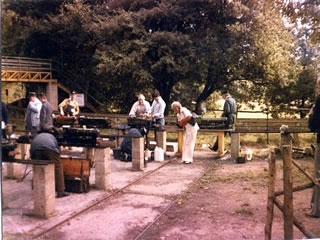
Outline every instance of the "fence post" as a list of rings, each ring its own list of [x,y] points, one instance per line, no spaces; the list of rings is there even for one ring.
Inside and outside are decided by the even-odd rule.
[[[274,211],[274,201],[275,193],[274,195],[275,189],[276,169],[276,162],[275,153],[273,150],[271,153],[271,156],[269,160],[269,179],[268,194],[267,213],[267,220],[265,228],[265,240],[271,240],[272,232],[273,213]]]
[[[293,202],[292,181],[292,146],[290,145],[283,145],[282,148],[283,166],[283,170],[284,192],[284,213],[283,211],[284,219],[284,239],[289,240],[293,239]]]

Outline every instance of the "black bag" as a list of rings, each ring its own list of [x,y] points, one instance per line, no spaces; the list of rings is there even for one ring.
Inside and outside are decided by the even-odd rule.
[[[192,112],[192,116],[190,120],[187,122],[193,126],[195,126],[195,125],[197,122],[197,120],[199,117],[196,113]]]

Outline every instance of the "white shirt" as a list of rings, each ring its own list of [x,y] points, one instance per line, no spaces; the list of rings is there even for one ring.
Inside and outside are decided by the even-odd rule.
[[[143,104],[139,104],[139,101],[135,102],[132,107],[129,114],[130,117],[138,117],[142,114],[145,113],[149,113],[151,112],[151,108],[149,102],[144,100],[143,99]]]
[[[154,100],[151,107],[151,115],[152,113],[153,117],[158,118],[164,118],[164,112],[166,107],[166,103],[164,101],[161,97],[160,95],[159,97]]]

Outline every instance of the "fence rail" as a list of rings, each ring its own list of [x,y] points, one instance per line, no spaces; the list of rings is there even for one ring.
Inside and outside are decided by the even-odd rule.
[[[2,56],[1,61],[2,70],[6,70],[27,71],[51,72],[52,70],[52,64],[50,59],[29,58],[23,57],[18,57]]]
[[[3,81],[14,82],[18,81],[19,82],[47,82],[52,80],[52,64],[50,59],[27,58],[25,57],[15,57],[3,56],[1,59],[1,76]]]

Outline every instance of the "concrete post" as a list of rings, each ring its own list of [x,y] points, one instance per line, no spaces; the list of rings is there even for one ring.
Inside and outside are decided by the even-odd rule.
[[[95,149],[95,156],[94,154],[95,162],[95,184],[97,189],[105,190],[111,190],[112,187],[111,182],[111,163],[110,152],[110,148],[99,148]]]
[[[178,144],[178,152],[181,153],[183,152],[183,146],[184,142],[183,137],[184,130],[183,129],[179,129],[177,130]]]
[[[53,110],[58,110],[58,87],[57,82],[58,81],[54,80],[48,83],[46,87],[47,98],[48,100],[51,104],[53,108]]]
[[[231,133],[231,156],[232,160],[236,160],[239,156],[240,150],[240,133]]]
[[[133,137],[132,139],[131,137],[132,143],[132,169],[135,171],[144,170],[144,138],[142,137]]]
[[[223,155],[225,153],[224,151],[225,147],[224,138],[224,132],[218,132],[218,153],[219,155]]]
[[[18,144],[17,149],[18,153],[16,157],[18,158],[16,159],[27,160],[25,159],[30,159],[30,144],[20,143],[22,144]]]
[[[166,130],[157,130],[156,139],[157,137],[156,142],[157,146],[163,149],[165,154],[166,150],[166,146],[167,138],[167,134]]]
[[[22,164],[15,163],[11,163],[7,162],[6,164],[7,170],[6,178],[11,179],[18,179],[22,177],[23,175],[23,169]]]
[[[55,212],[55,171],[54,164],[50,164],[46,165],[33,165],[33,188],[34,210],[34,214],[39,217],[47,218]]]

